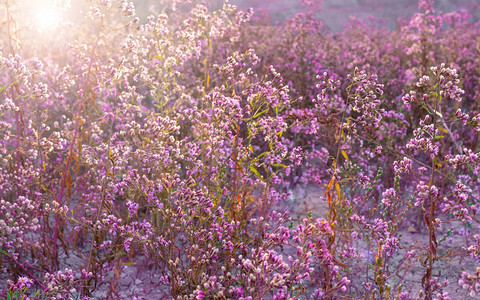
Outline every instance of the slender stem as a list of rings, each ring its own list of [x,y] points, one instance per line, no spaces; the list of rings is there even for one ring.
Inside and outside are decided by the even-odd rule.
[[[405,157],[411,160],[428,169],[433,170],[432,166],[425,163],[421,161],[410,155],[401,152],[393,148],[388,148],[389,151],[391,151],[400,156]],[[357,134],[351,134],[354,136],[359,139],[378,145],[382,145],[380,143],[374,140],[369,139],[362,137]],[[456,180],[450,177],[446,174],[438,170],[434,171],[436,172],[441,175],[442,175],[442,177],[447,179],[451,181],[452,182],[456,182]]]
[[[19,110],[15,112],[16,134],[16,150],[15,157],[17,166],[17,170],[19,170],[21,166],[20,144],[21,134],[21,123],[20,112]],[[6,4],[7,24],[8,39],[9,47],[9,51],[12,56],[14,56],[15,52],[12,44],[12,40],[11,23],[13,21],[11,17],[9,1],[7,0],[5,6]],[[15,96],[14,91],[11,92],[12,100],[15,101]],[[15,87],[18,87],[16,83],[15,82]]]
[[[95,56],[96,48],[97,48],[100,37],[101,28],[103,27],[103,19],[102,19],[99,26],[98,31],[99,33],[93,46],[89,65],[83,85],[83,89],[84,93],[80,100],[77,119],[76,119],[74,132],[71,143],[69,148],[69,152],[62,177],[59,195],[58,198],[58,202],[62,207],[64,203],[63,195],[64,196],[66,181],[73,152],[73,148],[76,142],[77,137],[80,125],[81,111],[82,113],[84,104],[83,97],[85,97],[85,92],[88,86],[89,79],[91,70]],[[53,241],[53,254],[57,259],[58,243],[57,245],[58,233],[58,229],[60,221],[60,217],[59,214],[56,214],[55,219],[55,227]],[[56,258],[54,262],[58,263]]]
[[[27,274],[29,278],[30,278],[44,291],[46,291],[46,287],[34,276],[33,276],[27,268],[21,263],[12,256],[10,255],[5,254],[3,251],[0,251],[0,253],[1,253],[14,263]]]
[[[425,276],[426,286],[425,285],[426,291],[425,300],[431,300],[433,296],[431,283],[432,273],[434,261],[436,260],[436,250],[435,227],[435,204],[436,198],[430,196],[430,204],[429,211],[425,213],[425,221],[428,228],[429,234],[429,245],[427,255],[428,263],[427,268],[427,272]],[[435,98],[435,108],[433,112],[433,124],[432,143],[435,144],[436,142],[435,134],[437,125],[437,116],[439,100],[436,96]],[[432,171],[430,181],[428,185],[429,189],[433,186],[435,178],[436,170],[436,164],[435,157],[432,158],[431,169]]]
[[[58,199],[59,206],[63,206],[64,201],[63,200],[63,196],[66,182],[67,174],[69,171],[69,166],[71,159],[73,151],[73,147],[75,143],[79,125],[78,119],[77,119],[71,145],[70,146],[69,153],[65,166],[64,172],[62,178],[61,187]],[[60,221],[60,215],[56,212],[55,219],[55,227],[53,241],[53,254],[55,258],[55,264],[58,264],[57,259],[58,243],[57,245],[58,233],[58,229]]]
[[[458,143],[456,139],[454,138],[453,134],[443,118],[440,118],[441,125],[443,126],[449,135],[453,142],[459,154],[463,154],[463,151],[461,147]],[[435,115],[437,111],[438,110],[434,109],[436,110],[432,109],[427,103],[427,107],[431,110],[434,110]],[[441,115],[442,113],[439,109],[438,111]]]

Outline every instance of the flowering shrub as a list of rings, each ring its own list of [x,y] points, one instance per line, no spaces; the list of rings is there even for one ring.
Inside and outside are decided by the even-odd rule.
[[[197,0],[170,1],[159,11],[152,6],[152,16],[138,19],[133,3],[122,0],[83,1],[83,14],[49,34],[30,27],[16,1],[6,0],[1,5],[6,20],[0,31],[0,296],[7,299],[151,299],[444,299],[479,296],[480,240],[478,221],[480,157],[479,56],[478,24],[470,23],[468,12],[436,13],[431,0],[419,0],[419,12],[392,31],[353,17],[342,32],[333,34],[316,16],[322,1],[301,1],[307,11],[274,26],[268,26],[251,11],[241,11],[227,2],[216,11]],[[295,188],[311,184],[321,188],[328,210],[294,217],[285,208]],[[145,283],[134,275],[135,289],[123,285],[131,267],[158,280]],[[63,10],[69,8],[69,1],[58,1]]]

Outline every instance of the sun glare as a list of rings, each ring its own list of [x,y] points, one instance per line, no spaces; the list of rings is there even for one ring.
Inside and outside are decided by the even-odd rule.
[[[62,19],[62,15],[60,10],[53,5],[49,6],[45,6],[38,8],[34,13],[33,21],[36,28],[40,31],[44,32],[53,30],[59,26],[60,26]]]

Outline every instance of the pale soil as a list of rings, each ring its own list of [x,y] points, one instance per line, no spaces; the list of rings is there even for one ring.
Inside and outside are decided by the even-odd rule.
[[[461,299],[465,300],[470,299],[480,299],[480,296],[472,297],[457,284],[463,271],[474,274],[477,265],[475,261],[468,257],[446,257],[435,262],[432,276],[438,278],[439,282],[443,282],[447,279],[450,284],[443,290],[454,300]],[[328,204],[325,200],[324,189],[316,185],[310,185],[305,188],[299,188],[295,190],[291,199],[286,205],[288,209],[292,212],[292,220],[299,223],[309,213],[316,218],[327,218],[326,214],[328,210]],[[390,259],[391,266],[396,267],[406,250],[417,248],[416,244],[425,245],[428,243],[428,235],[421,220],[408,220],[405,227],[401,230],[400,251]],[[415,297],[422,288],[421,281],[426,269],[421,265],[419,261],[415,261],[406,273],[402,270],[397,272],[390,281],[392,285],[404,284],[402,290],[410,292],[410,299],[415,299]],[[467,245],[466,237],[460,233],[463,226],[459,221],[448,228],[440,229],[437,233],[437,240],[440,241],[450,227],[452,231],[451,235],[438,245],[438,257],[446,254],[448,250],[453,250],[458,249]],[[365,263],[370,265],[374,264],[373,257],[373,253],[371,257],[367,257]],[[358,241],[359,249],[368,248],[367,244],[362,241]],[[420,225],[415,223],[420,221]],[[373,272],[369,272],[371,277]]]
[[[116,291],[117,295],[113,295],[108,299],[153,300],[169,299],[168,289],[160,283],[160,275],[159,271],[154,270],[145,257],[136,257],[137,264],[123,267]],[[291,198],[273,207],[276,211],[282,211],[286,209],[291,212],[291,217],[295,224],[300,223],[309,213],[316,218],[325,218],[328,210],[328,205],[324,197],[323,188],[316,185],[310,185],[305,188],[297,188],[292,194]],[[480,299],[477,297],[470,297],[466,291],[461,289],[457,282],[463,270],[474,273],[477,264],[470,258],[448,257],[435,262],[433,276],[438,278],[441,283],[448,278],[449,284],[445,290],[452,300],[463,299],[461,300]],[[422,226],[421,221],[419,227],[414,224],[419,220],[409,220],[405,227],[401,232],[401,247],[397,254],[391,258],[389,263],[394,269],[407,249],[411,249],[417,243],[424,246],[427,242],[428,236]],[[410,299],[414,299],[421,289],[421,279],[425,273],[425,268],[416,260],[404,275],[403,270],[394,273],[390,280],[391,285],[403,284],[402,291],[410,291]],[[447,251],[467,245],[465,238],[461,233],[462,225],[458,223],[454,225],[452,235],[438,246],[438,256],[444,255]],[[67,258],[64,253],[60,255],[60,269],[70,268],[76,270],[85,263],[72,250]],[[111,277],[107,277],[93,294],[92,300],[106,299],[109,288]],[[358,240],[356,247],[365,253],[364,264],[372,266],[374,262],[374,254],[368,251],[368,243]],[[294,255],[293,249],[279,249],[285,256]],[[446,231],[441,229],[437,234],[437,239],[440,241]],[[358,280],[362,281],[367,278],[366,274],[358,274]],[[369,278],[373,275],[373,271],[369,271]]]
[[[163,285],[159,284],[159,274],[148,269],[138,272],[136,266],[128,266],[123,269],[118,288],[119,293],[114,299],[143,299],[147,300],[165,299],[168,292]],[[298,225],[309,213],[316,218],[325,218],[328,210],[328,205],[324,198],[324,192],[322,188],[316,185],[310,185],[305,188],[297,188],[293,193],[292,197],[284,203],[280,203],[273,208],[278,211],[288,209],[291,213],[292,220]],[[479,298],[469,296],[467,292],[460,287],[457,282],[462,272],[467,271],[471,273],[475,272],[476,264],[471,258],[452,257],[436,261],[434,266],[433,277],[437,277],[440,282],[449,281],[449,285],[443,290],[454,300],[460,299],[466,300]],[[426,269],[416,260],[405,274],[402,268],[389,279],[392,285],[404,284],[402,290],[410,292],[410,299],[415,299],[422,287],[421,281]],[[401,246],[398,255],[394,255],[389,262],[394,269],[407,249],[412,249],[416,243],[424,245],[428,242],[428,236],[422,226],[416,226],[412,220],[401,233]],[[466,245],[465,237],[459,233],[462,225],[456,223],[453,234],[438,246],[438,256],[444,255],[448,251]],[[100,287],[95,299],[103,299],[106,295],[109,286],[105,284]],[[366,248],[364,253],[368,253],[367,244],[362,241],[358,241],[358,249]],[[368,254],[365,259],[365,264],[374,265],[373,253],[369,258]],[[437,240],[441,239],[446,231],[441,229],[437,235]],[[288,256],[291,249],[283,249],[284,254]],[[374,275],[371,270],[369,276]],[[365,277],[363,273],[358,275]]]

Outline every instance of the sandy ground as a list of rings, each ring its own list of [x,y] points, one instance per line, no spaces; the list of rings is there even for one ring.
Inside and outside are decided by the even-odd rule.
[[[136,265],[124,267],[117,289],[118,293],[113,299],[143,299],[148,300],[167,299],[165,286],[160,284],[160,276],[158,272],[143,266],[140,273]],[[298,223],[310,213],[314,218],[325,218],[328,210],[328,205],[324,199],[324,193],[321,187],[314,185],[310,185],[305,188],[297,188],[293,193],[291,198],[284,203],[280,203],[272,209],[279,211],[286,209],[290,210],[293,223]],[[433,273],[433,278],[438,278],[440,282],[449,281],[449,285],[443,290],[454,300],[460,299],[465,300],[480,298],[471,296],[457,284],[463,270],[474,274],[476,264],[472,259],[466,258],[448,257],[435,262]],[[422,290],[421,280],[425,272],[425,268],[416,260],[405,274],[403,269],[396,271],[389,279],[389,283],[396,286],[403,285],[402,291],[410,292],[410,299],[415,299],[418,292]],[[401,232],[401,250],[390,259],[390,265],[395,268],[406,250],[411,248],[417,242],[422,245],[427,243],[428,236],[423,228],[414,228],[410,226]],[[462,226],[456,223],[453,234],[439,245],[438,252],[439,256],[446,254],[448,250],[453,250],[466,244],[465,237],[460,233]],[[103,299],[107,296],[108,286],[107,281],[99,286],[92,299]],[[77,258],[73,257],[64,260],[65,266],[76,263]],[[365,264],[374,265],[373,255],[365,257]],[[358,249],[367,249],[367,243],[358,240]],[[437,233],[438,240],[446,232],[447,227]],[[290,255],[289,250],[284,249],[285,256]],[[374,275],[371,270],[369,276]],[[358,275],[363,277],[364,273]]]
[[[435,262],[433,273],[433,278],[438,278],[439,282],[443,282],[447,279],[450,284],[443,290],[450,296],[452,300],[480,299],[480,296],[472,297],[457,284],[462,272],[466,271],[472,274],[475,274],[476,262],[472,259],[468,258],[448,257],[448,256]],[[328,206],[324,196],[324,190],[317,185],[310,185],[305,188],[298,188],[293,192],[293,196],[288,204],[287,202],[285,207],[292,212],[292,218],[295,222],[299,222],[310,212],[313,217],[320,218],[326,218],[326,214],[328,210]],[[405,274],[403,270],[395,273],[390,279],[390,284],[394,285],[403,284],[402,291],[406,291],[410,292],[410,299],[415,299],[415,297],[422,288],[421,280],[426,270],[417,260]],[[401,230],[400,251],[390,259],[391,266],[395,267],[398,263],[407,249],[411,249],[416,244],[424,245],[428,243],[428,235],[426,229],[414,225],[414,222],[408,222],[406,228]],[[441,228],[437,233],[437,239],[439,240],[444,236],[448,229],[453,229],[452,234],[441,243],[438,248],[438,257],[445,255],[449,250],[454,251],[460,247],[466,245],[465,235],[461,234],[463,224],[457,223],[450,227]],[[367,244],[362,241],[358,241],[359,249],[367,248]],[[373,258],[369,262],[367,257],[365,263],[373,264]]]

